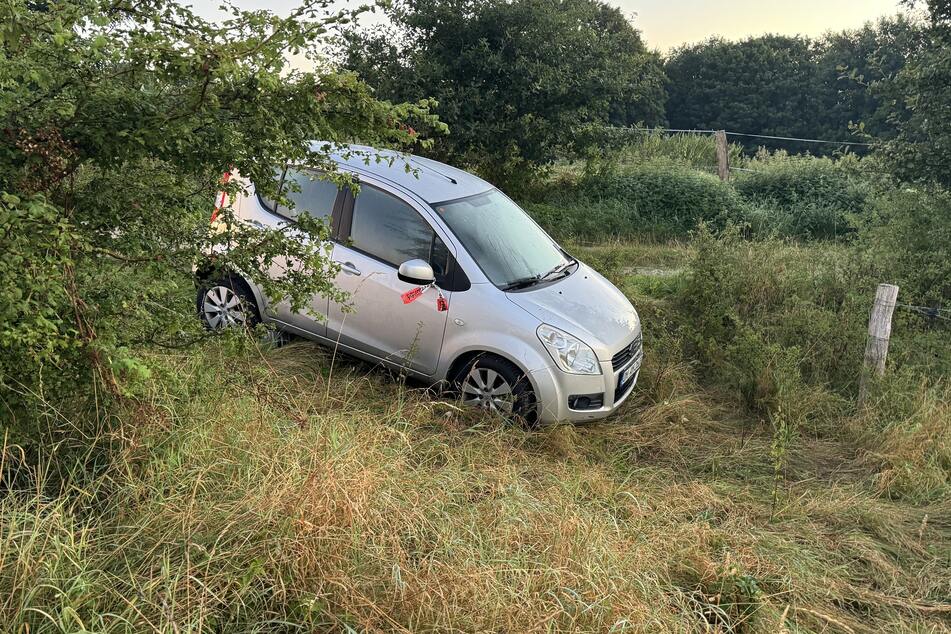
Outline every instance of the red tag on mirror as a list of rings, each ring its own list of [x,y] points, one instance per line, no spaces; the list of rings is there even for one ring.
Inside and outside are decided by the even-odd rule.
[[[424,293],[425,287],[417,287],[402,294],[401,295],[402,302],[405,304],[409,304],[417,299]]]
[[[437,311],[441,312],[448,311],[448,307],[449,308],[447,299],[443,296],[441,291],[438,296],[436,301]]]

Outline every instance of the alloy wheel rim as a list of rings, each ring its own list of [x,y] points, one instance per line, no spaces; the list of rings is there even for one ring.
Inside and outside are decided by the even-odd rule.
[[[462,396],[463,404],[504,413],[513,413],[515,398],[511,386],[506,379],[494,370],[487,368],[473,367],[466,376],[462,386]]]
[[[204,318],[209,327],[216,330],[233,326],[244,325],[246,321],[246,317],[240,297],[230,288],[218,285],[208,290],[205,295],[203,305],[203,312]]]

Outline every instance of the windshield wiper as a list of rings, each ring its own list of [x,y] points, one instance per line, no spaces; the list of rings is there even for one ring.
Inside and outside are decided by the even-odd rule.
[[[516,279],[503,286],[501,290],[506,291],[515,290],[529,287],[537,283],[541,280],[541,276],[536,275]]]
[[[539,277],[540,280],[548,279],[564,271],[578,261],[573,258],[569,258],[568,260],[564,262],[557,265],[547,272]]]
[[[573,258],[569,258],[568,260],[554,267],[546,273],[518,278],[510,282],[506,285],[502,287],[502,291],[516,290],[526,288],[534,285],[538,283],[549,279],[558,274],[563,272],[578,261]]]

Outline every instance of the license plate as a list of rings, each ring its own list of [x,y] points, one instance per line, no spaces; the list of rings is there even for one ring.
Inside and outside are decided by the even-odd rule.
[[[622,372],[619,383],[620,385],[624,385],[636,374],[640,367],[641,363],[641,358],[639,357],[626,369]]]

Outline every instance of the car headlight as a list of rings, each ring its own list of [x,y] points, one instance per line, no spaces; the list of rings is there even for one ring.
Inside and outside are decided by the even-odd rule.
[[[572,335],[546,324],[541,324],[537,330],[537,335],[560,368],[569,373],[591,375],[601,374],[601,367],[594,352],[589,346]]]

